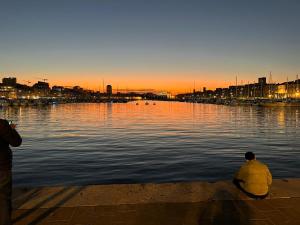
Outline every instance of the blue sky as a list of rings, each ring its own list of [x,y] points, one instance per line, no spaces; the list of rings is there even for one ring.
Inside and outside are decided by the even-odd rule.
[[[235,80],[236,74],[243,82],[256,80],[259,75],[267,75],[271,70],[275,81],[285,81],[287,76],[293,80],[299,72],[300,50],[300,2],[294,1],[197,1],[138,1],[112,0],[32,1],[0,0],[0,76],[15,75],[21,80],[33,80],[37,77],[47,77],[52,84],[78,84],[92,88],[103,79],[107,82],[123,87],[132,88],[152,88],[170,90],[182,90],[190,88],[195,79],[197,86],[213,87],[228,85]]]

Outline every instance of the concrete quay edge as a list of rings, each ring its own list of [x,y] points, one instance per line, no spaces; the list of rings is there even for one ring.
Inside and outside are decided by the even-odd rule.
[[[140,184],[121,184],[99,185],[77,186],[62,186],[48,187],[26,188],[13,188],[13,209],[26,210],[36,208],[42,208],[47,209],[51,208],[68,207],[95,206],[107,206],[137,204],[162,203],[191,203],[212,201],[237,200],[252,200],[240,191],[229,181],[220,181],[216,182],[184,182],[156,184],[152,183]],[[277,199],[300,198],[300,178],[292,178],[290,179],[274,179],[269,195],[266,199]]]

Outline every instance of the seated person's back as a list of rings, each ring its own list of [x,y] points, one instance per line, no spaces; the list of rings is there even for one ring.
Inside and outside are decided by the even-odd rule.
[[[251,152],[247,152],[245,155],[246,160],[247,160],[244,165],[242,165],[238,172],[236,174],[234,179],[234,183],[236,184],[244,191],[255,196],[263,196],[268,194],[269,190],[269,186],[271,185],[272,181],[272,176],[267,166],[264,164],[255,159],[255,155]]]

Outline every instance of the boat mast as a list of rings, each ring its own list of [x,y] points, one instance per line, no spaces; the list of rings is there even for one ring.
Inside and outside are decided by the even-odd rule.
[[[272,81],[273,83],[272,78],[272,74],[270,70],[269,77],[269,86],[268,84],[269,88],[269,95],[270,97],[272,92],[273,94]]]
[[[296,78],[296,85],[295,98],[299,98],[299,78],[297,73]]]
[[[248,82],[248,100],[250,96],[250,89],[249,80]]]
[[[102,83],[103,93],[105,93],[105,88],[104,85],[105,87],[104,83],[104,79],[102,79]]]
[[[237,97],[237,75],[236,77],[236,99]]]
[[[288,98],[288,93],[289,89],[288,84],[288,76],[287,78],[286,91],[286,98]]]

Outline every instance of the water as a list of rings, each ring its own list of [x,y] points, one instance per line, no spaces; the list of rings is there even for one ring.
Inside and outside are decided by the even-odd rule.
[[[228,106],[171,102],[158,102],[147,106],[142,102],[138,105],[132,102],[125,104],[68,104],[38,108],[30,107],[1,109],[0,117],[13,120],[18,125],[18,129],[23,138],[23,146],[14,149],[14,160],[13,164],[14,184],[18,186],[71,185],[101,184],[108,183],[129,183],[191,181],[200,180],[211,181],[231,179],[234,173],[244,161],[243,154],[249,150],[254,151],[259,159],[268,165],[275,178],[299,177],[300,169],[300,108],[232,107]]]

